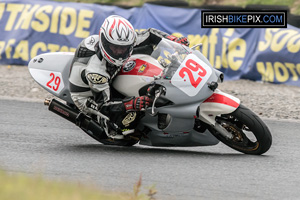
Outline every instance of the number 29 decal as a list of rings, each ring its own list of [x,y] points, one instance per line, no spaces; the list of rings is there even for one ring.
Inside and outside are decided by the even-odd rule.
[[[171,80],[171,83],[189,96],[195,96],[201,89],[207,81],[209,78],[212,72],[212,68],[205,63],[196,56],[192,54],[191,54],[187,56],[185,60],[177,70]]]
[[[61,72],[58,72],[40,69],[30,68],[29,71],[33,78],[43,87],[48,91],[55,94],[59,94],[64,88],[64,83],[63,81]]]
[[[190,59],[186,61],[186,67],[181,68],[181,70],[179,72],[179,77],[184,78],[187,74],[190,81],[192,86],[196,88],[201,83],[203,76],[204,78],[207,73],[207,71],[199,64],[193,60],[191,59]],[[192,72],[198,72],[198,74],[198,78],[195,80]],[[198,71],[200,69],[199,73]]]
[[[61,80],[60,76],[55,76],[55,75],[54,73],[50,73],[51,80],[47,82],[46,86],[50,87],[48,88],[55,90],[53,91],[57,91],[60,85],[61,81]]]

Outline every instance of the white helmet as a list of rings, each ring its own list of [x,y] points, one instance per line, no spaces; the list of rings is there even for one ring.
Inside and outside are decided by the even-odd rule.
[[[105,19],[100,29],[99,34],[99,41],[100,39],[99,45],[102,56],[110,63],[114,65],[120,66],[131,56],[136,39],[136,34],[133,27],[129,21],[122,17],[116,15],[112,15]]]

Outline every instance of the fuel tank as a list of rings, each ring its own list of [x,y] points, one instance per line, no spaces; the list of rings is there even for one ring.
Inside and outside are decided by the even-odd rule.
[[[157,76],[161,74],[164,68],[162,67],[158,61],[150,56],[142,54],[136,54],[132,56],[131,56],[129,60],[123,66],[121,71],[118,76],[117,76],[113,82],[113,86],[117,91],[126,96],[139,96],[138,92],[140,88],[154,81],[154,76]]]

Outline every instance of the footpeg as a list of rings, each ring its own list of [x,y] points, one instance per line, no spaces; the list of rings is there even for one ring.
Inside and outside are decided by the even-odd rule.
[[[46,98],[44,101],[44,105],[47,106],[49,106],[51,103],[52,99],[50,99]]]

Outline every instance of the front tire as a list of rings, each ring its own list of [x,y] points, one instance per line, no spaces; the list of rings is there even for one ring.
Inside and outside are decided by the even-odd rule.
[[[272,142],[272,137],[270,131],[266,125],[258,116],[245,106],[240,105],[234,112],[216,117],[216,122],[215,126],[211,126],[208,128],[213,135],[222,142],[226,145],[240,152],[247,154],[260,155],[268,151],[271,146]]]

